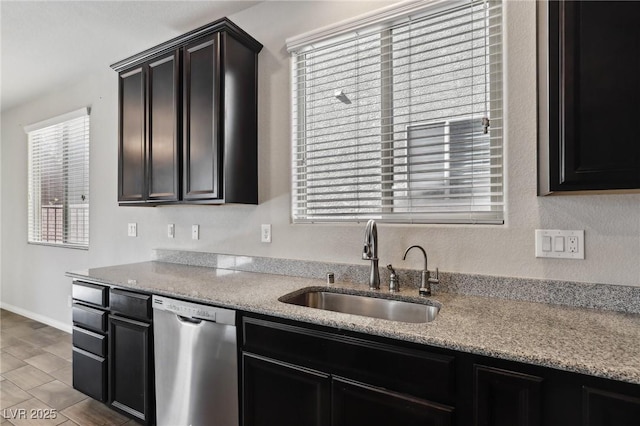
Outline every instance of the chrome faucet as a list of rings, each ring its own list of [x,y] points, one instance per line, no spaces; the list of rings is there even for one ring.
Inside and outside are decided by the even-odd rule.
[[[376,224],[374,220],[369,220],[366,226],[365,232],[364,247],[362,255],[362,260],[371,260],[371,268],[369,280],[369,288],[372,290],[378,290],[380,287],[380,280],[378,268],[378,252],[377,229]]]
[[[422,247],[418,245],[413,245],[407,248],[403,256],[403,260],[405,260],[408,253],[411,249],[415,248],[419,249],[422,253],[424,257],[424,267],[421,273],[421,285],[419,289],[419,296],[431,296],[431,283],[439,283],[438,273],[438,269],[436,267],[435,277],[431,279],[428,269],[428,264],[426,251]]]

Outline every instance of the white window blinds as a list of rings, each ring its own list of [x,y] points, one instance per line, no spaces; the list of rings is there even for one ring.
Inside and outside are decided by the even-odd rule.
[[[87,107],[61,116],[25,127],[25,131],[28,135],[28,242],[76,248],[89,248],[89,116]]]
[[[335,36],[328,36],[329,30],[321,30],[317,39],[307,34],[288,41],[292,57],[292,109],[293,115],[292,214],[294,222],[358,221],[372,218],[380,221],[419,223],[503,223],[502,64],[502,17],[500,1],[422,2],[427,5],[412,9],[410,15],[400,16],[387,9],[383,15],[392,18],[373,19],[371,15],[345,29],[341,24]]]

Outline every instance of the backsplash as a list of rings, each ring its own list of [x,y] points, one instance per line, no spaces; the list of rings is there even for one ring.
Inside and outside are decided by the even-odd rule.
[[[640,314],[640,287],[585,283],[564,281],[439,272],[439,284],[432,284],[433,294],[436,299],[439,292],[463,294],[580,307],[601,309]],[[367,287],[370,266],[363,261],[362,265],[235,255],[162,249],[154,249],[153,260],[161,262],[262,273],[320,279],[325,281],[327,272],[333,273],[337,282],[362,283],[363,289]],[[420,271],[396,268],[402,288],[411,287],[419,288],[420,283]],[[389,272],[383,264],[380,268],[381,288],[388,286]]]

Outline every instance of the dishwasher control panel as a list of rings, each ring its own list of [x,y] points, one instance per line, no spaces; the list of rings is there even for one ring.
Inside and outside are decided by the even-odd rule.
[[[230,325],[235,325],[235,312],[231,310],[179,300],[154,295],[152,299],[152,305],[153,309],[168,311],[180,316],[195,319],[201,319],[214,322],[219,322]]]

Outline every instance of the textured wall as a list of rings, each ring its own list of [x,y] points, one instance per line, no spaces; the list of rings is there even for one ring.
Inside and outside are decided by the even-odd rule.
[[[213,252],[360,264],[364,224],[327,225],[291,225],[290,220],[290,125],[289,62],[284,39],[380,7],[383,3],[351,2],[266,2],[229,17],[265,45],[259,59],[259,146],[260,206],[186,206],[151,208],[116,206],[117,162],[117,76],[110,68],[68,87],[46,94],[39,100],[6,112],[2,115],[2,302],[68,324],[71,316],[66,304],[71,281],[64,277],[64,271],[151,259],[151,248],[190,249]],[[429,252],[429,265],[446,271],[640,286],[640,195],[604,195],[537,198],[536,193],[536,77],[535,2],[508,2],[504,10],[507,22],[505,42],[505,124],[507,211],[504,226],[402,225],[379,225],[381,264],[392,263],[399,267],[420,269],[422,263],[418,255],[402,262],[403,251],[409,244],[422,244]],[[21,126],[87,105],[91,106],[91,249],[84,251],[26,245],[26,137]],[[534,258],[534,232],[535,228],[585,229],[587,259],[580,261]],[[260,244],[260,223],[273,224],[273,244]],[[126,222],[138,222],[138,238],[126,236]],[[200,224],[200,241],[190,240],[190,224]],[[176,223],[176,239],[166,237],[166,224]]]

